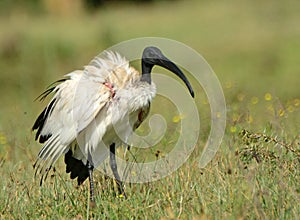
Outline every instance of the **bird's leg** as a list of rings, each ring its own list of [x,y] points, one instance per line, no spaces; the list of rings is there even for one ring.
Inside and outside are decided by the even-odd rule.
[[[120,177],[118,173],[116,161],[115,154],[115,143],[112,143],[110,146],[110,165],[116,181],[118,189],[120,195],[126,198],[126,195],[124,190],[122,180],[121,182]]]
[[[92,164],[88,161],[90,160],[87,160],[87,167],[89,176],[90,190],[90,205],[91,207],[95,207],[94,192],[94,188],[93,173],[93,168],[94,168]]]

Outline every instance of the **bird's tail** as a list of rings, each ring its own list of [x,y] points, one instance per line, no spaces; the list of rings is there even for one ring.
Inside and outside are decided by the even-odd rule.
[[[73,157],[73,152],[71,149],[65,154],[65,158],[64,160],[66,164],[66,172],[69,173],[70,173],[70,178],[73,179],[77,178],[78,185],[81,185],[88,177],[89,176],[87,164],[86,166],[82,161],[83,160],[79,160]]]
[[[38,155],[38,157],[34,165],[33,165],[36,171],[35,172],[35,178],[37,175],[41,175],[40,184],[41,186],[44,180],[47,178],[48,174],[52,167],[61,155],[67,151],[69,147],[66,145],[60,143],[59,135],[55,135],[57,136],[51,136],[47,141],[41,150]]]

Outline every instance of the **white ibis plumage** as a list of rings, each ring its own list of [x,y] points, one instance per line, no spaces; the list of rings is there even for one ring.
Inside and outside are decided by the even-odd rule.
[[[116,52],[106,51],[100,56],[95,58],[81,71],[77,70],[66,75],[64,79],[57,81],[55,85],[44,92],[39,98],[43,100],[51,93],[55,94],[50,102],[36,120],[32,128],[36,133],[35,139],[44,144],[38,155],[34,166],[36,173],[41,175],[41,182],[46,179],[49,171],[60,156],[64,155],[64,160],[66,164],[66,172],[70,174],[71,179],[77,178],[79,186],[89,177],[90,187],[90,199],[94,204],[93,170],[110,155],[110,165],[118,186],[119,192],[125,196],[123,185],[118,173],[115,155],[115,147],[121,145],[124,141],[119,134],[126,138],[139,126],[149,113],[150,104],[156,93],[156,88],[151,79],[151,72],[154,65],[163,67],[174,73],[183,80],[191,95],[195,96],[193,90],[185,75],[174,63],[164,56],[158,48],[150,46],[144,49],[141,61],[142,69],[142,74],[132,67],[126,59]],[[127,116],[132,123],[123,124]]]

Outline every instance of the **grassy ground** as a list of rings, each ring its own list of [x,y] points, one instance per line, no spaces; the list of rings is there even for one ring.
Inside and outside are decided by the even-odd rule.
[[[300,188],[299,184],[300,146],[300,96],[299,91],[300,25],[300,3],[296,1],[242,1],[219,2],[199,1],[176,1],[172,2],[155,3],[151,5],[118,5],[106,6],[99,11],[89,15],[77,10],[50,15],[37,14],[31,15],[20,9],[6,12],[1,11],[0,20],[1,31],[0,36],[0,165],[2,177],[0,183],[0,219],[23,219],[40,218],[69,219],[102,218],[123,219],[296,219],[300,216]],[[96,173],[97,208],[91,210],[88,204],[88,196],[87,183],[77,189],[75,181],[70,181],[65,173],[63,161],[59,161],[53,174],[41,189],[33,177],[34,173],[32,165],[40,148],[30,130],[35,118],[44,105],[33,101],[50,83],[67,73],[88,63],[90,59],[107,47],[121,41],[143,36],[156,36],[174,39],[189,45],[203,55],[216,72],[224,89],[228,109],[226,133],[219,151],[211,163],[203,169],[198,169],[198,159],[207,134],[207,129],[203,127],[197,147],[188,161],[176,172],[162,180],[146,184],[126,184],[128,199],[117,198],[114,193],[112,181]],[[208,122],[209,115],[200,94],[195,100],[201,108],[203,122]],[[167,141],[157,148],[163,153]],[[167,118],[172,119],[173,114],[166,112]],[[154,106],[160,104],[158,99]]]

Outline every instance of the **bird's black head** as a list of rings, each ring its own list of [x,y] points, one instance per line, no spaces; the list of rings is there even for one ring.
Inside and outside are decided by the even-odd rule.
[[[151,84],[151,72],[154,65],[157,65],[169,70],[170,71],[174,73],[179,77],[182,79],[182,80],[186,85],[192,97],[194,97],[194,92],[189,82],[186,77],[180,69],[175,64],[162,54],[162,52],[157,47],[149,46],[151,47],[146,47],[143,52],[142,59],[142,76],[141,80],[144,81],[149,82],[147,83]]]

